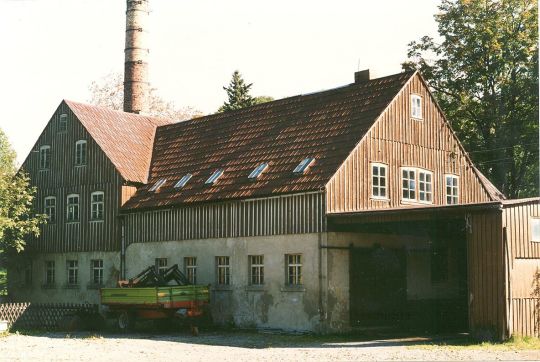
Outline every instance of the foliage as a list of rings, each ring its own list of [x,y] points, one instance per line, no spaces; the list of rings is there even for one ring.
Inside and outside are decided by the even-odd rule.
[[[0,269],[0,297],[7,295],[7,273],[5,269],[1,268]],[[0,253],[1,255],[1,250]]]
[[[254,99],[249,93],[252,83],[246,84],[244,80],[237,69],[233,74],[230,82],[228,86],[222,88],[226,91],[228,99],[218,110],[218,112],[222,112],[240,109],[256,104]]]
[[[274,101],[274,98],[270,96],[258,96],[254,98],[254,104],[260,104],[268,102]]]
[[[124,93],[123,84],[123,76],[119,73],[110,73],[102,78],[101,80],[92,82],[89,88],[90,94],[89,103],[115,110],[123,110]],[[166,101],[157,94],[155,88],[151,88],[149,92],[148,99],[149,107],[148,114],[152,116],[161,117],[177,120],[186,120],[201,116],[202,112],[190,107],[177,107],[174,102]]]
[[[12,149],[5,134],[0,129],[0,250],[8,251],[9,249],[13,249],[18,252],[23,251],[25,244],[24,238],[29,235],[39,235],[39,225],[44,222],[45,218],[43,215],[34,215],[32,211],[32,202],[36,191],[35,187],[30,187],[28,177],[23,171],[17,172],[15,164],[15,153]]]
[[[440,13],[435,15],[441,42],[426,36],[409,44],[408,60],[402,65],[404,69],[419,69],[431,88],[464,145],[479,168],[508,197],[524,197],[538,194],[538,19],[538,0],[443,0],[439,7]]]

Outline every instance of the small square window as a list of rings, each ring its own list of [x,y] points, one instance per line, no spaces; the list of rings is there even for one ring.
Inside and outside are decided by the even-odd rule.
[[[536,242],[540,242],[540,218],[532,218],[530,219],[531,231],[531,241]]]

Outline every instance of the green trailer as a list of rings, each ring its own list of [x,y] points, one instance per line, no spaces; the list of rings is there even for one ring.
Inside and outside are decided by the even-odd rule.
[[[170,320],[174,318],[183,318],[191,320],[203,317],[209,304],[209,285],[203,285],[151,286],[136,286],[141,284],[138,279],[133,279],[128,282],[119,282],[120,287],[114,288],[101,288],[100,293],[101,304],[105,306],[106,316],[117,318],[118,326],[122,331],[133,327],[137,319],[144,320]]]

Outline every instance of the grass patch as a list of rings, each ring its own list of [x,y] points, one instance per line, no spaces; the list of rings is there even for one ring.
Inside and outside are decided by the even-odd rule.
[[[433,349],[446,348],[454,350],[469,349],[492,350],[540,350],[540,338],[515,336],[504,342],[479,342],[471,338],[456,339],[449,341],[438,341],[412,345],[408,347],[414,349],[418,348]]]

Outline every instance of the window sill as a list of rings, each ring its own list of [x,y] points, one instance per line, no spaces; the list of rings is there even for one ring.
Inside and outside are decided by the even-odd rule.
[[[214,285],[212,289],[212,290],[217,291],[229,291],[229,292],[233,290],[232,286],[230,285]]]
[[[65,284],[63,287],[63,289],[71,289],[76,290],[80,289],[80,285],[78,284]]]
[[[245,290],[249,292],[265,292],[266,290],[265,285],[249,285],[245,287]]]
[[[102,219],[93,219],[95,220],[90,220],[90,223],[102,223],[105,221]]]
[[[86,166],[86,164],[83,164],[79,165],[74,165],[75,168],[82,168]]]
[[[377,201],[388,202],[391,200],[389,198],[377,197],[372,196],[370,199],[373,201]]]
[[[67,220],[66,225],[76,225],[80,224],[80,221],[68,221]]]
[[[57,288],[56,284],[52,283],[50,284],[42,284],[41,288],[44,289],[57,289]]]
[[[411,120],[416,121],[422,121],[424,120],[423,117],[419,117],[411,116],[411,118],[410,116]]]
[[[280,288],[280,291],[283,292],[302,292],[302,293],[306,291],[305,287],[302,285],[289,286],[291,285],[287,286],[284,286]]]
[[[43,172],[51,170],[48,168],[45,169],[39,169],[39,172],[42,172],[43,170]]]

